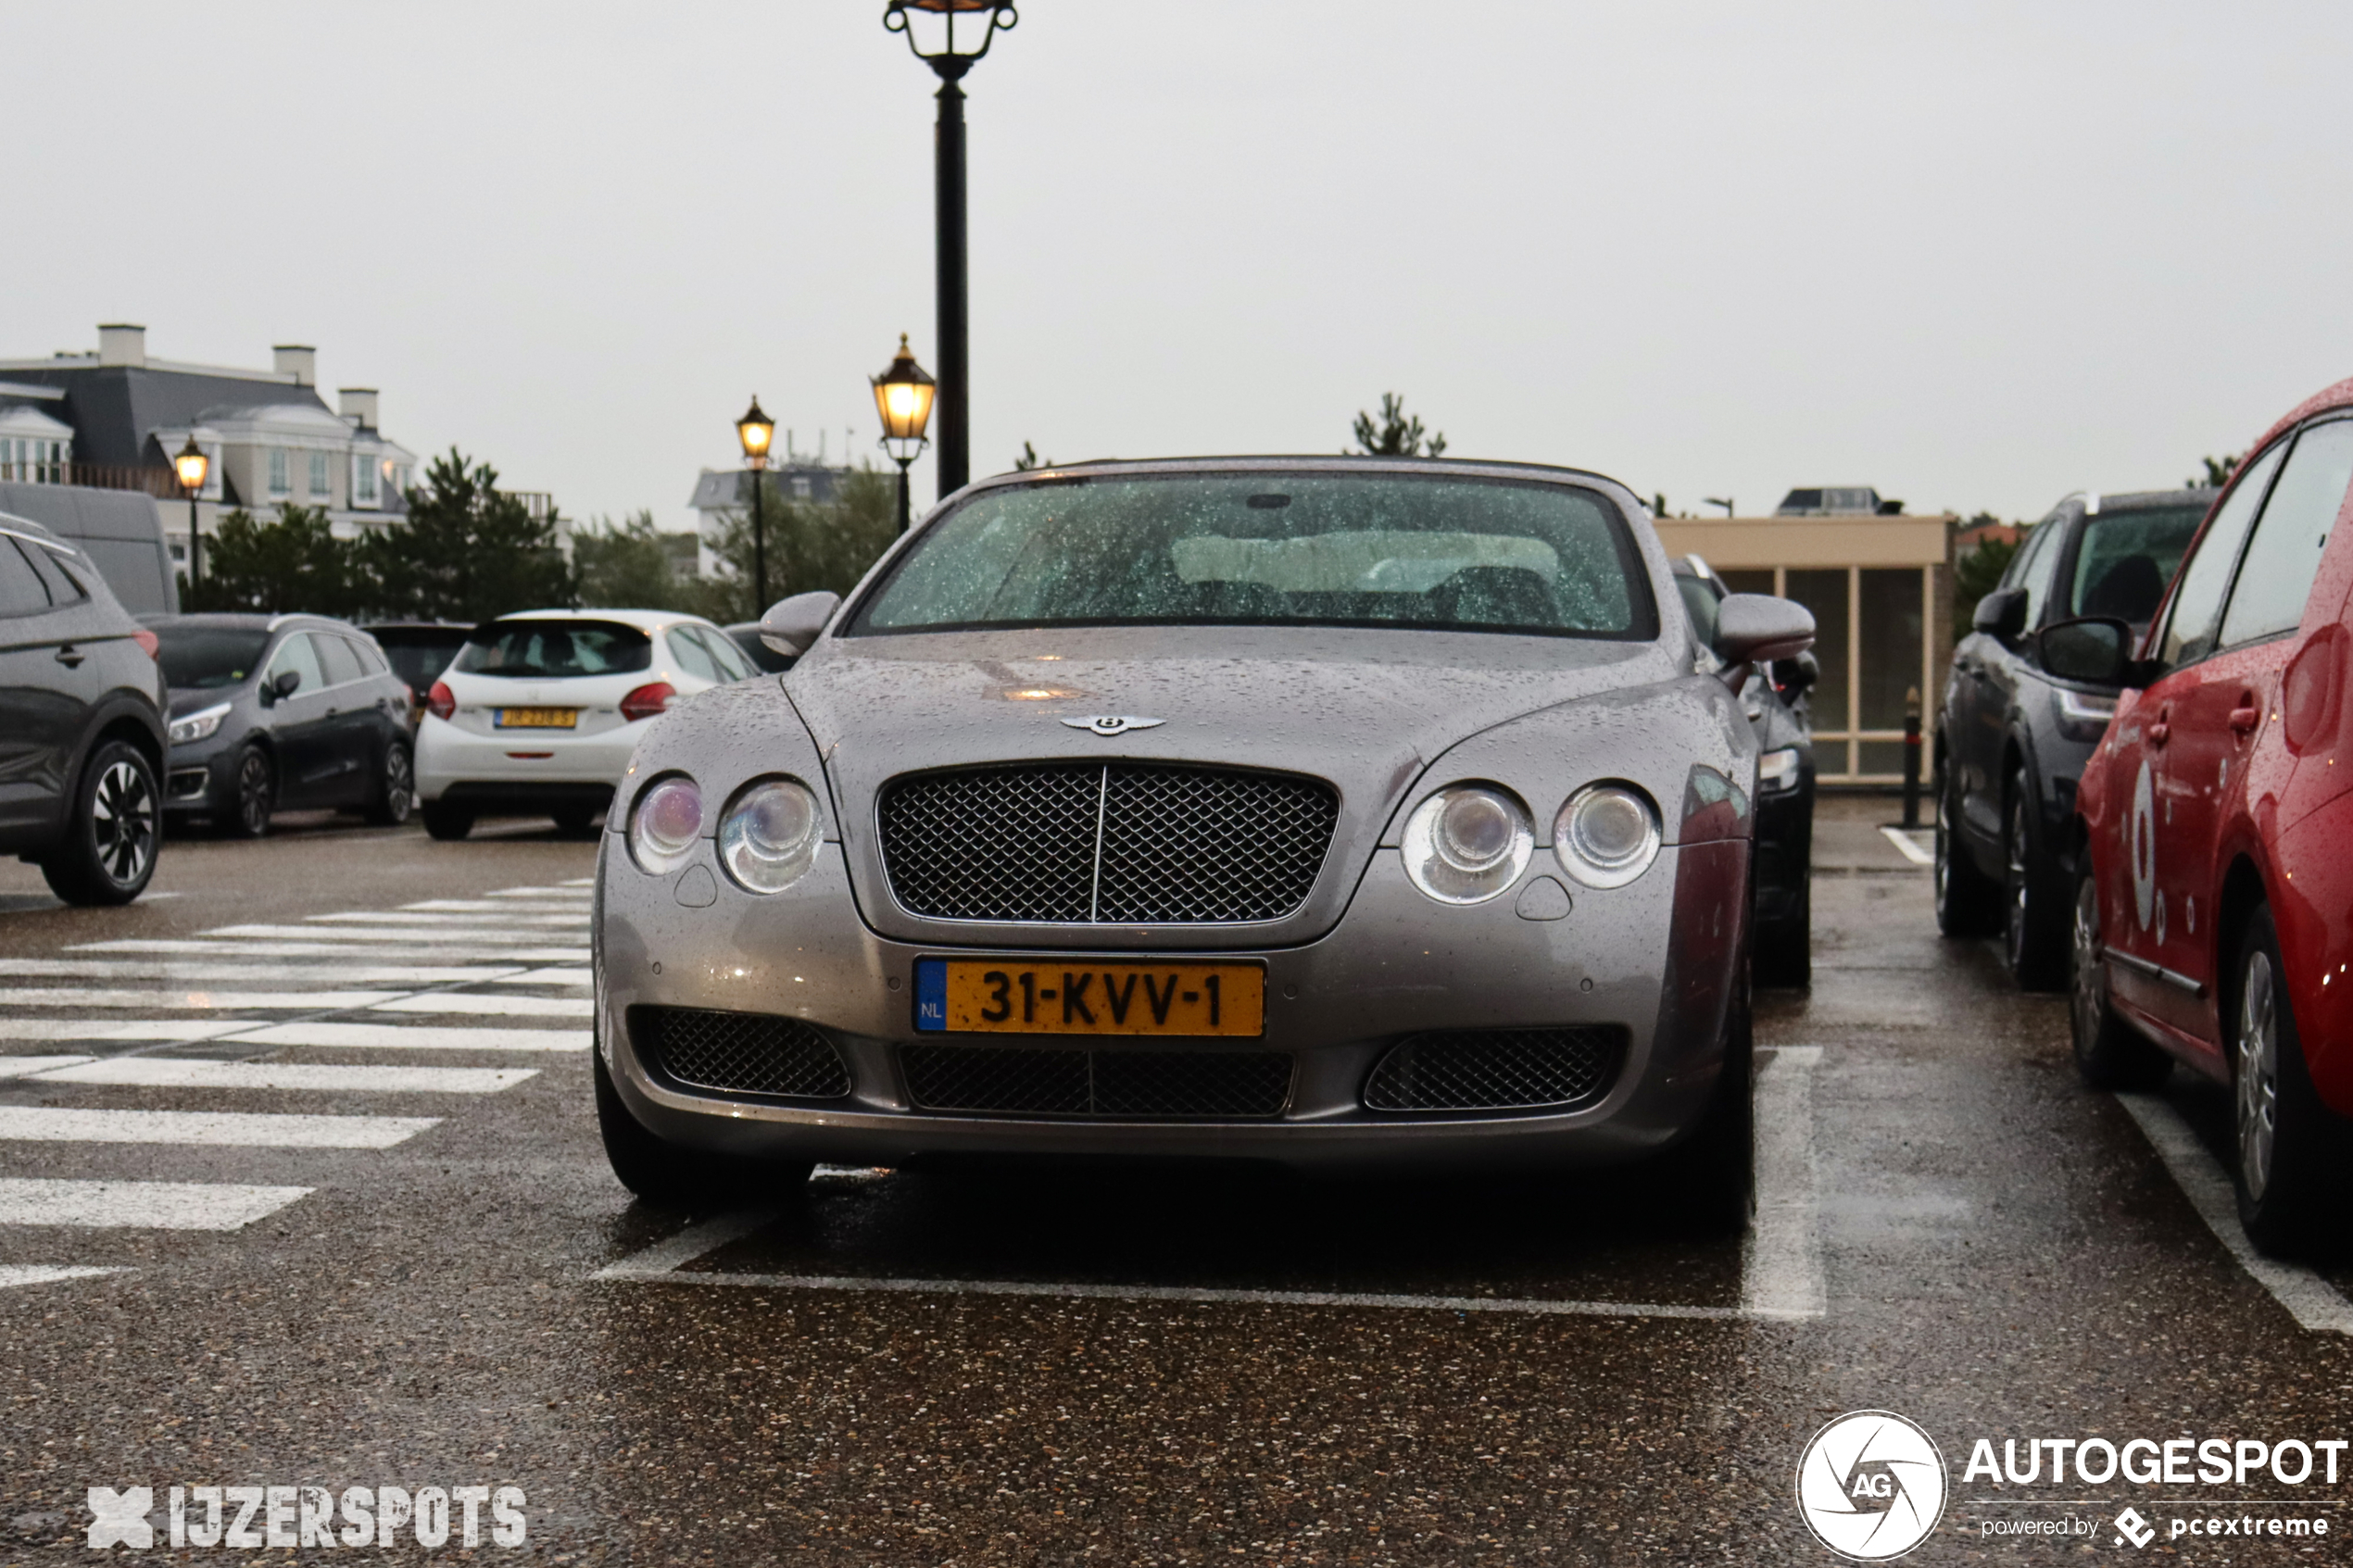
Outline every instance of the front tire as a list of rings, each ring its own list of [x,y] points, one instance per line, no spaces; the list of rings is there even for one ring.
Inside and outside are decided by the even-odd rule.
[[[664,1141],[637,1121],[617,1093],[598,1047],[591,1057],[598,1127],[610,1168],[623,1185],[641,1199],[659,1206],[704,1212],[777,1204],[803,1192],[814,1162],[746,1160],[690,1149]]]
[[[2331,1189],[2327,1170],[2337,1130],[2310,1081],[2287,990],[2275,926],[2267,906],[2256,910],[2241,947],[2225,1017],[2232,1020],[2232,1072],[2234,1115],[2234,1182],[2241,1224],[2257,1248],[2277,1257],[2296,1253],[2310,1242]]]
[[[1759,922],[1755,939],[1754,959],[1755,984],[1768,987],[1805,988],[1810,985],[1810,876],[1806,884],[1800,887],[1793,912],[1777,922]]]
[[[594,826],[598,813],[594,807],[567,806],[554,810],[551,814],[559,832],[562,836],[573,839],[595,836]]]
[[[442,801],[425,802],[420,809],[423,823],[430,836],[436,841],[453,842],[465,840],[474,825],[475,818],[472,810]]]
[[[216,827],[224,836],[254,840],[268,834],[276,797],[275,770],[270,757],[259,745],[248,744],[239,754],[231,772],[230,809],[217,819]]]
[[[412,754],[408,741],[396,738],[387,744],[374,797],[365,814],[371,823],[381,826],[401,826],[409,820],[415,806]]]
[[[64,842],[41,863],[45,882],[67,903],[82,906],[120,906],[137,898],[152,879],[159,846],[162,803],[155,771],[145,756],[130,744],[117,740],[101,745],[85,763],[73,797]]]
[[[1936,916],[1941,933],[1951,938],[1973,937],[1990,934],[1997,926],[2000,889],[1973,863],[1966,846],[1957,840],[1960,815],[1956,771],[1949,761],[1939,760],[1934,841],[1934,889]]]
[[[2041,843],[2028,775],[2021,770],[2011,776],[2005,835],[2004,931],[2006,960],[2016,984],[2025,991],[2055,991],[2063,988],[2069,979],[2070,933]]]
[[[2171,1073],[2171,1060],[2164,1051],[2137,1034],[2114,1013],[2103,951],[2096,883],[2088,862],[2079,878],[2072,922],[2070,1017],[2071,1049],[2080,1076],[2088,1086],[2103,1090],[2147,1090],[2160,1085]]]

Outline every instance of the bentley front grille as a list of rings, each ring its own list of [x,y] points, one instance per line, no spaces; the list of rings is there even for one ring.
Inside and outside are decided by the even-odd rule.
[[[849,1096],[852,1085],[846,1064],[834,1044],[816,1029],[797,1019],[774,1015],[640,1005],[628,1010],[628,1024],[636,1052],[648,1067],[685,1087],[795,1099],[838,1099]]]
[[[1281,1115],[1290,1098],[1294,1059],[1288,1053],[1259,1051],[1134,1051],[920,1045],[900,1047],[900,1057],[912,1101],[925,1110],[987,1114],[1176,1120],[1273,1118]]]
[[[1628,1043],[1628,1032],[1619,1025],[1587,1025],[1547,1028],[1428,1032],[1400,1040],[1382,1056],[1366,1081],[1363,1098],[1367,1109],[1384,1112],[1564,1110],[1598,1101],[1614,1083]]]
[[[878,815],[886,874],[898,902],[912,914],[935,919],[1017,922],[1167,924],[1266,922],[1284,918],[1303,905],[1330,846],[1338,817],[1338,798],[1329,784],[1298,775],[1115,761],[980,769],[906,777],[885,786]]]

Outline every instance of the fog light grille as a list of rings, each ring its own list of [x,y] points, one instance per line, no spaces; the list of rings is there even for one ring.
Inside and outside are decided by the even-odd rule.
[[[1265,1118],[1281,1115],[1290,1098],[1293,1060],[1288,1053],[1255,1051],[1197,1051],[1173,1052],[905,1046],[900,1051],[912,1098],[924,1110],[969,1113],[1177,1120]]]
[[[1626,1051],[1628,1030],[1612,1024],[1508,1030],[1428,1032],[1401,1040],[1381,1058],[1367,1079],[1363,1098],[1367,1108],[1378,1111],[1560,1110],[1600,1100],[1614,1082]]]
[[[629,1010],[629,1026],[635,1049],[648,1065],[683,1086],[787,1098],[838,1099],[849,1095],[849,1073],[837,1049],[821,1032],[798,1019],[771,1015],[639,1005]]]

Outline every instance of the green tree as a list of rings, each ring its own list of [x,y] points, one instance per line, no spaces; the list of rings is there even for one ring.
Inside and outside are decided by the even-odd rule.
[[[1017,458],[1013,466],[1014,471],[1026,472],[1054,466],[1051,458],[1039,458],[1032,443],[1025,439],[1022,454]]]
[[[1960,621],[1966,625],[1981,598],[1997,585],[2020,545],[1989,537],[1957,558],[1954,575],[1956,607]],[[1980,512],[1962,525],[1964,530],[2000,525],[2000,520],[1991,514]]]
[[[2241,458],[2237,456],[2214,457],[2209,455],[2200,458],[2204,472],[2203,478],[2194,477],[2185,483],[2185,488],[2213,487],[2218,489],[2226,483]]]
[[[378,612],[425,619],[479,621],[526,608],[573,606],[578,583],[559,545],[558,518],[552,508],[546,517],[533,517],[522,500],[497,490],[497,472],[487,464],[474,462],[454,448],[431,462],[424,485],[409,490],[407,517],[362,538],[360,554]]]
[[[1425,427],[1420,418],[1406,416],[1401,396],[1393,393],[1384,393],[1378,424],[1370,413],[1360,411],[1353,424],[1358,451],[1365,455],[1411,458],[1422,456],[1440,458],[1447,445],[1442,433],[1430,433],[1425,441]]]
[[[786,500],[767,475],[761,477],[771,594],[777,597],[823,589],[846,594],[896,538],[896,477],[863,465],[843,475],[830,502]],[[748,508],[723,512],[723,522],[704,538],[727,575],[716,583],[718,603],[703,612],[724,623],[759,618],[767,607],[751,605],[752,535]]]
[[[577,601],[583,608],[634,608],[703,612],[711,596],[708,584],[692,573],[694,537],[659,530],[650,510],[644,509],[617,523],[608,518],[573,529],[571,539],[573,566],[577,582]]]
[[[359,569],[357,542],[334,538],[325,509],[287,503],[275,520],[262,521],[240,507],[222,517],[203,546],[204,578],[193,584],[181,575],[181,604],[188,611],[304,612],[346,618],[364,611],[371,595]]]

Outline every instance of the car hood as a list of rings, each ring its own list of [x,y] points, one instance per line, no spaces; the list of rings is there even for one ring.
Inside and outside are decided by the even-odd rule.
[[[1334,784],[1341,800],[1332,855],[1341,884],[1353,886],[1393,811],[1428,764],[1463,739],[1522,715],[1590,696],[1688,674],[1659,644],[1487,634],[1313,628],[1189,627],[1097,629],[824,639],[782,681],[824,758],[850,863],[871,919],[915,933],[930,923],[902,920],[881,892],[873,828],[875,794],[893,776],[937,768],[1045,759],[1175,760],[1315,774]],[[1099,717],[1162,721],[1109,736],[1073,725]]]
[[[188,713],[237,700],[247,693],[249,687],[242,684],[237,686],[212,688],[188,687],[173,687],[169,690],[168,716],[174,720]]]

